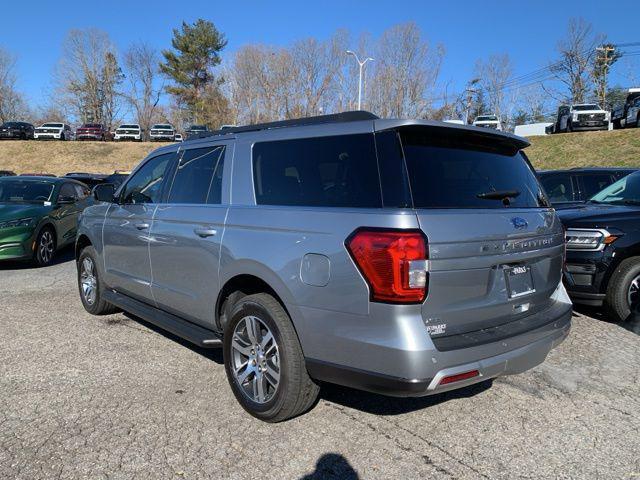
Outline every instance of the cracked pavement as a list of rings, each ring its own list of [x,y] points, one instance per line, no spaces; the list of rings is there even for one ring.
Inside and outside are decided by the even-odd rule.
[[[200,350],[143,322],[119,314],[95,318],[84,312],[78,296],[72,252],[65,252],[56,265],[40,269],[14,264],[0,264],[0,478],[29,479],[229,478],[233,479],[342,478],[640,478],[640,320],[624,326],[577,313],[569,338],[549,356],[545,363],[531,371],[438,396],[415,399],[388,398],[333,386],[323,386],[320,401],[307,415],[274,426],[253,419],[238,406],[227,384],[220,350]]]

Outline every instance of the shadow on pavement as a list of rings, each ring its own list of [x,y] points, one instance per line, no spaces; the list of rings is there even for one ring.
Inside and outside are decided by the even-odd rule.
[[[626,321],[620,322],[612,321],[606,314],[605,310],[600,308],[590,307],[582,305],[574,304],[574,311],[582,314],[623,328],[637,335],[640,335],[640,312],[638,311],[634,312]]]
[[[64,248],[56,253],[52,262],[45,267],[39,267],[28,260],[14,261],[4,261],[0,262],[0,270],[17,270],[40,269],[47,269],[47,268],[74,260],[74,250],[73,245]]]
[[[158,327],[155,325],[131,314],[125,312],[124,315],[128,318],[178,344],[189,349],[194,352],[218,364],[224,364],[223,359],[222,348],[204,348],[197,346],[186,340]]]
[[[310,474],[300,477],[300,480],[318,480],[331,479],[352,480],[356,480],[360,478],[356,471],[353,468],[345,457],[339,454],[333,453],[327,453],[320,457],[316,464],[315,471]]]
[[[402,398],[385,396],[331,384],[322,384],[320,398],[344,406],[377,415],[399,415],[426,408],[454,399],[469,398],[488,390],[492,386],[493,378],[483,382],[459,389],[434,395],[423,397]]]

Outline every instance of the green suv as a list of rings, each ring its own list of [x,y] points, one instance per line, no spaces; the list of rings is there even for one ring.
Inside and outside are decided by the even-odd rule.
[[[47,265],[52,261],[57,250],[74,242],[78,223],[78,218],[83,209],[92,202],[89,188],[82,183],[66,178],[36,177],[18,177],[0,177],[0,260],[9,260],[28,259],[41,266]]]

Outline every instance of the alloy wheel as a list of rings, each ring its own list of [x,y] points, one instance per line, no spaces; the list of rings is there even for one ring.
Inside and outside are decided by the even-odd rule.
[[[97,287],[97,282],[93,260],[89,257],[85,257],[81,263],[80,278],[82,293],[85,300],[89,305],[93,305],[96,299]]]
[[[38,244],[40,258],[43,264],[46,264],[50,262],[53,256],[55,247],[53,236],[49,230],[45,230],[41,235],[39,245]]]
[[[232,354],[232,370],[234,379],[242,392],[252,401],[261,404],[266,403],[272,399],[276,393],[280,382],[280,365],[279,350],[273,334],[264,322],[255,316],[248,316],[241,319],[234,329],[231,346]]]
[[[636,312],[640,306],[640,275],[636,275],[631,282],[627,294],[627,300],[629,308],[632,313]]]

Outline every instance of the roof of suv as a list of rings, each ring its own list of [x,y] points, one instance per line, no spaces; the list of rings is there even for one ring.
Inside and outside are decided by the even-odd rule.
[[[311,117],[235,127],[230,127],[223,130],[212,131],[192,139],[187,139],[185,143],[191,144],[196,143],[205,143],[211,140],[211,137],[230,138],[247,133],[270,132],[283,129],[298,129],[303,130],[307,128],[333,125],[342,123],[373,122],[372,131],[381,131],[414,126],[428,127],[443,133],[450,132],[467,132],[479,138],[488,140],[492,139],[507,143],[518,149],[526,148],[530,143],[526,139],[509,133],[481,128],[469,125],[462,125],[429,120],[393,119],[381,119],[372,113],[364,111],[351,111],[341,113]],[[171,146],[163,148],[170,150]]]
[[[629,167],[574,167],[576,168],[564,169],[554,169],[538,170],[537,173],[540,174],[551,174],[574,173],[598,173],[614,171],[618,172],[622,171],[631,173],[637,171],[639,168]]]

